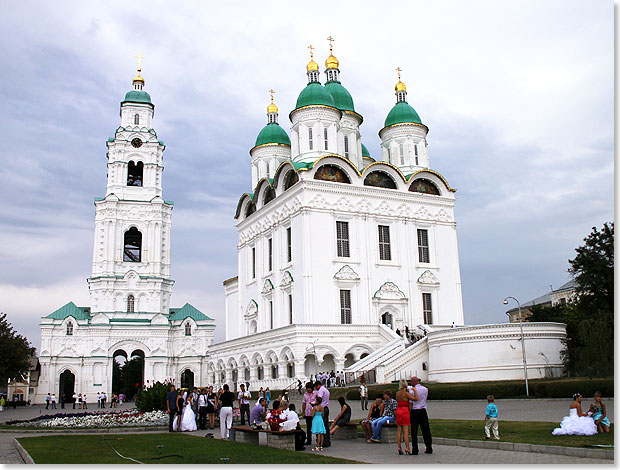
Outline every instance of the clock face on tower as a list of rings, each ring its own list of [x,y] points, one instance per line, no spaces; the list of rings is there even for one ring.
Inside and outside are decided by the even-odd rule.
[[[141,139],[136,137],[131,141],[131,145],[135,148],[138,148],[142,146],[142,142]]]

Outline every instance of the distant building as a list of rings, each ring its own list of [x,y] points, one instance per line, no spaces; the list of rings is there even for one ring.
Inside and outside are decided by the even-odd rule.
[[[9,379],[6,389],[6,394],[8,401],[12,400],[13,396],[16,395],[20,401],[24,401],[28,402],[30,400],[34,401],[34,397],[36,393],[40,374],[40,365],[37,357],[33,357],[30,361],[30,367],[28,373],[19,380],[13,380]]]
[[[575,297],[576,282],[574,280],[570,280],[557,289],[555,289],[541,296],[527,302],[521,305],[521,312],[523,317],[523,321],[527,321],[527,318],[532,315],[531,308],[535,306],[547,307],[548,306],[564,305],[570,301]],[[516,307],[505,312],[510,316],[510,322],[514,323],[519,321],[519,308]]]

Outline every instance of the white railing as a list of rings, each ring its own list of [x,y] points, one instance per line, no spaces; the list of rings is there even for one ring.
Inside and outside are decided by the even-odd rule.
[[[413,375],[419,374],[419,372],[411,367],[413,362],[425,356],[428,356],[428,345],[427,338],[425,337],[415,343],[391,358],[391,359],[385,366],[383,373],[383,378],[385,382],[396,380],[403,378],[409,379]]]
[[[405,341],[401,338],[397,338],[388,343],[352,365],[345,369],[345,372],[351,372],[353,373],[372,369],[379,365],[384,363],[397,354],[405,349]]]

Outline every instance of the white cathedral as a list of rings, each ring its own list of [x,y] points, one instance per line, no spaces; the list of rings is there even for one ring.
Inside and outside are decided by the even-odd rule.
[[[396,100],[379,132],[382,154],[373,159],[363,144],[360,128],[364,118],[356,111],[351,95],[340,82],[339,60],[331,52],[325,63],[326,83],[321,85],[319,66],[312,57],[307,66],[308,81],[290,114],[290,135],[280,126],[278,110],[272,99],[267,109],[267,122],[250,151],[253,190],[240,197],[235,216],[238,233],[238,275],[223,282],[226,298],[226,341],[213,344],[215,321],[189,304],[171,309],[169,300],[174,280],[170,278],[170,234],[173,203],[162,198],[163,145],[152,127],[154,108],[139,71],[121,105],[121,125],[108,141],[108,180],[105,198],[95,198],[95,235],[92,275],[88,280],[91,307],[78,307],[71,302],[42,319],[41,372],[36,401],[41,403],[48,392],[62,393],[70,387],[83,393],[111,392],[114,357],[144,357],[144,383],[166,380],[197,385],[250,382],[253,387],[284,388],[322,370],[344,370],[350,380],[363,373],[379,383],[416,375],[424,380],[442,382],[523,378],[520,324],[464,325],[453,189],[442,175],[431,169],[427,145],[428,128],[407,100],[406,85],[399,79],[395,87]],[[560,352],[566,326],[554,323],[527,323],[523,324],[529,378],[558,376],[562,368]],[[395,332],[407,329],[423,338],[413,344]]]

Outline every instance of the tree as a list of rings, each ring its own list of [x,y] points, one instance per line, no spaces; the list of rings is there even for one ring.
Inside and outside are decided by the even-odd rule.
[[[35,354],[35,349],[24,336],[18,334],[7,320],[7,314],[0,312],[0,359],[0,383],[5,384],[11,379],[21,379],[26,376],[31,366],[31,360]]]
[[[579,302],[589,309],[589,316],[604,317],[613,323],[614,301],[614,223],[605,223],[600,232],[594,226],[591,233],[584,240],[585,244],[576,249],[577,255],[573,260],[569,260],[570,266],[569,271],[573,276],[577,284],[577,291],[579,298]]]
[[[577,297],[567,304],[550,307],[533,307],[529,321],[552,321],[566,323],[567,330],[566,348],[563,355],[565,370],[569,375],[586,376],[613,376],[614,352],[614,313],[613,304],[614,288],[613,284],[614,274],[614,227],[613,223],[605,223],[600,232],[594,227],[591,233],[584,240],[584,245],[576,248],[577,256],[569,261],[570,265],[569,272],[573,275],[577,285],[576,289]]]

